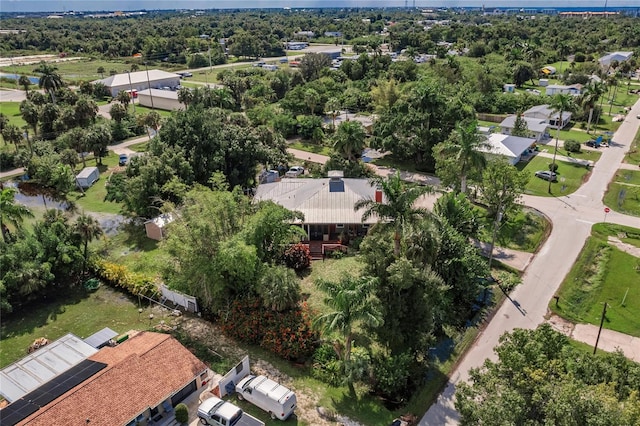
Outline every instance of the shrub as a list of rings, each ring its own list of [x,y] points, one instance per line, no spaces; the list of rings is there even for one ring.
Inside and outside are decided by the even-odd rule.
[[[9,152],[4,151],[0,152],[0,170],[4,171],[6,170],[10,170],[16,167],[16,156],[14,152]]]
[[[332,345],[325,343],[318,347],[314,353],[311,373],[313,377],[332,386],[339,386],[342,382],[343,372],[342,365]]]
[[[404,394],[408,389],[410,374],[411,355],[407,353],[403,353],[395,356],[389,356],[382,354],[377,355],[374,359],[374,378],[373,389],[378,394],[394,400],[401,399]]]
[[[286,266],[293,269],[298,272],[308,268],[311,264],[311,256],[309,248],[306,244],[298,243],[297,244],[291,245],[285,252],[283,256],[283,260]]]
[[[568,152],[573,152],[577,153],[581,151],[581,143],[575,140],[569,139],[564,141],[564,147]]]
[[[134,295],[138,295],[151,296],[157,292],[157,286],[151,279],[141,274],[131,272],[124,266],[108,262],[103,259],[92,259],[90,266],[94,273],[102,280],[112,285],[123,289]]]
[[[183,424],[189,423],[188,422],[188,418],[189,414],[188,411],[188,407],[183,403],[179,403],[175,408],[175,419],[178,423]]]
[[[258,298],[237,300],[232,305],[228,314],[222,317],[222,331],[229,336],[250,344],[256,344],[287,360],[302,361],[307,359],[315,352],[318,336],[311,326],[310,313],[306,304],[297,307],[283,312],[276,312],[264,306]]]
[[[558,164],[556,163],[549,163],[548,167],[550,171],[555,172],[557,172],[558,166]]]

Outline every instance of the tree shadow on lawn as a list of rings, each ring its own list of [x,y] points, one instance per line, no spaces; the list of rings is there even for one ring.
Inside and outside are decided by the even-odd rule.
[[[47,294],[43,294],[38,301],[29,304],[22,307],[19,311],[9,315],[5,315],[0,328],[2,339],[3,340],[27,334],[33,333],[35,329],[45,326],[50,322],[57,321],[58,315],[65,314],[67,306],[79,303],[91,294],[80,286],[60,292],[58,289],[54,289]],[[55,292],[55,297],[50,294]]]

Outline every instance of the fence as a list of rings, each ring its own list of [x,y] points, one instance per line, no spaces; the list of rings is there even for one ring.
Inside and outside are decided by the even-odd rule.
[[[250,357],[246,356],[235,366],[219,381],[218,385],[219,387],[220,397],[230,394],[235,392],[235,386],[239,381],[250,373],[250,367],[249,358]]]
[[[195,297],[184,294],[174,290],[171,290],[161,283],[160,288],[162,296],[162,303],[167,300],[172,302],[176,305],[184,307],[186,311],[195,313],[199,311],[198,308],[197,302]]]

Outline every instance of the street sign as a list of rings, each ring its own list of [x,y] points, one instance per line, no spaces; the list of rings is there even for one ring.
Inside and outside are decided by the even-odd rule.
[[[605,206],[604,211],[605,213],[609,213],[610,212],[610,208],[606,207]]]

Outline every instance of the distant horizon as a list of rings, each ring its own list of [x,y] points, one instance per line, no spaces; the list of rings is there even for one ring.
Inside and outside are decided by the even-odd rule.
[[[193,9],[203,10],[212,9],[246,9],[263,8],[275,9],[287,7],[296,8],[365,8],[404,7],[405,0],[214,0],[106,0],[69,0],[65,1],[27,0],[2,0],[1,13],[38,12],[43,13],[47,12],[56,13],[74,11],[78,12],[160,10]],[[480,0],[420,1],[416,0],[415,5],[419,8],[436,8],[440,7],[457,8],[465,7],[472,8],[484,7],[489,8],[516,9],[521,8],[546,8],[550,9],[577,8],[591,9],[596,8],[603,9],[606,4],[607,9],[626,8],[640,8],[637,0],[561,0],[553,3],[547,0],[514,1],[502,0]],[[414,0],[407,0],[408,6],[413,7]]]

